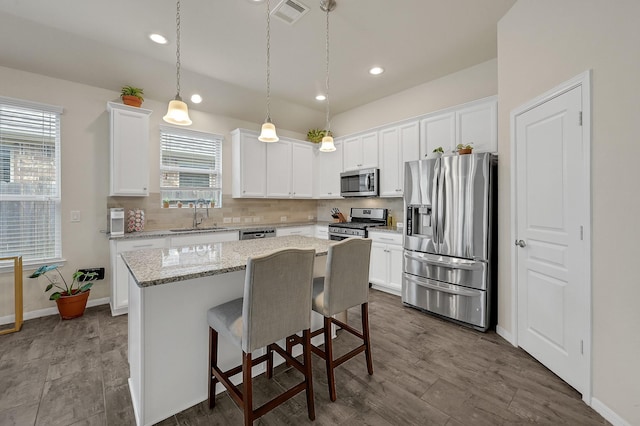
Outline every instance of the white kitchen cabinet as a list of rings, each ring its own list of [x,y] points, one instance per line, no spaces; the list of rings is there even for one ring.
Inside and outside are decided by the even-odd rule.
[[[218,232],[209,232],[189,234],[189,235],[172,236],[170,240],[170,247],[176,247],[192,245],[210,244],[214,243],[230,241],[239,241],[239,235],[238,231],[220,231]]]
[[[266,144],[266,196],[272,198],[290,198],[292,195],[292,142],[281,139],[280,141]]]
[[[276,228],[276,237],[284,236],[299,235],[303,236],[314,237],[315,233],[315,225],[307,225],[303,226],[296,226]]]
[[[423,116],[420,121],[420,158],[435,158],[432,150],[441,146],[447,155],[455,151],[458,144],[472,144],[475,152],[497,152],[497,97],[489,97]]]
[[[317,152],[316,155],[314,179],[314,198],[324,199],[341,198],[340,178],[340,174],[343,170],[343,142],[336,140],[334,143],[336,150],[332,152]]]
[[[372,239],[372,244],[370,262],[370,275],[369,279],[373,288],[400,296],[402,288],[403,258],[402,234],[398,233],[369,231],[368,237]]]
[[[378,167],[378,132],[372,132],[363,134],[344,139],[344,169],[345,171]]]
[[[121,254],[128,251],[132,251],[156,248],[166,248],[168,239],[162,238],[155,238],[153,239],[128,239],[120,240],[114,239],[110,240],[111,276],[111,294],[110,303],[111,311],[113,316],[124,314],[128,312],[128,296],[129,272],[127,267],[122,258]]]
[[[107,106],[110,116],[110,196],[147,196],[149,192],[149,116],[153,111],[108,101]]]
[[[292,198],[313,198],[314,156],[314,146],[309,143],[303,142],[300,143],[292,142],[292,164],[291,168],[292,172]]]
[[[327,240],[329,239],[328,230],[328,225],[321,225],[317,224],[319,225],[315,225],[315,237],[318,238]]]
[[[477,103],[473,103],[456,111],[456,144],[472,144],[475,152],[497,152],[497,100],[494,98]]]
[[[454,150],[456,145],[455,140],[455,112],[447,112],[445,113],[437,113],[424,118],[420,122],[421,127],[420,138],[421,142],[420,153],[420,159],[431,158],[435,158],[433,150],[441,146],[446,153],[450,153]]]
[[[379,134],[380,168],[380,196],[385,197],[401,197],[403,194],[404,180],[404,163],[408,161],[419,160],[419,146],[420,142],[419,133],[419,122],[416,120],[410,122],[397,125],[380,130]]]
[[[235,198],[262,198],[266,196],[266,144],[258,140],[258,133],[242,129],[236,129],[231,132],[232,136],[232,196]]]

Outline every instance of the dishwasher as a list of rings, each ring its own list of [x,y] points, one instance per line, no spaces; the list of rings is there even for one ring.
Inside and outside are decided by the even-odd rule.
[[[275,237],[275,228],[266,228],[262,229],[240,230],[239,237],[240,240],[246,240],[259,239]]]

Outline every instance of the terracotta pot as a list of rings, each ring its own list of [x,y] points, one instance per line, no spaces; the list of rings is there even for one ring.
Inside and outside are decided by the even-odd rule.
[[[56,301],[60,315],[62,319],[71,319],[79,317],[83,315],[85,310],[88,298],[89,298],[90,290],[88,291],[67,296],[62,296]]]
[[[459,149],[458,152],[459,155],[470,154],[472,153],[472,149],[470,148],[466,149]]]
[[[142,103],[142,100],[135,96],[129,95],[125,95],[121,96],[123,103],[126,105],[137,107],[141,107]]]
[[[169,203],[167,202],[163,202],[163,208],[169,208]]]

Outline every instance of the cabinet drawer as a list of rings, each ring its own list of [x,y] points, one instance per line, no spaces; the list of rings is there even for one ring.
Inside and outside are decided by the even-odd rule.
[[[403,241],[403,236],[401,233],[387,232],[380,232],[370,231],[368,236],[373,242],[377,242],[381,243],[388,244],[402,245]]]
[[[117,253],[120,253],[128,251],[132,251],[166,247],[166,239],[162,238],[157,238],[153,239],[141,239],[126,241],[116,241],[116,249]]]
[[[171,247],[175,247],[189,245],[205,244],[229,241],[236,241],[239,239],[238,235],[238,231],[229,231],[227,232],[214,232],[204,233],[186,236],[172,237],[171,240]]]

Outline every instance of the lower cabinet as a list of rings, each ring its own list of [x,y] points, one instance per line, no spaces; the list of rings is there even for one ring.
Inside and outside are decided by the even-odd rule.
[[[403,257],[402,234],[387,232],[376,232],[370,231],[368,236],[372,239],[372,244],[370,262],[370,282],[373,288],[396,295],[400,295],[402,287]]]
[[[116,240],[110,240],[111,274],[111,293],[110,304],[112,315],[114,316],[128,313],[128,294],[129,272],[127,267],[122,258],[121,254],[128,251],[133,251],[157,248],[165,248],[168,240],[164,238],[156,238],[154,239]]]
[[[315,237],[318,238],[327,240],[329,239],[328,230],[328,225],[315,225]]]
[[[315,225],[309,225],[307,226],[294,226],[290,227],[276,228],[276,237],[285,236],[295,235],[299,235],[311,237],[315,237]]]

